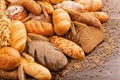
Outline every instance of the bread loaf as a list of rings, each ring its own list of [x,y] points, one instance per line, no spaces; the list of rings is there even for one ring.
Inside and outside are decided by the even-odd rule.
[[[11,47],[4,47],[0,49],[0,69],[8,70],[12,70],[19,66],[20,62],[20,57],[21,57],[19,52],[15,49]]]
[[[35,78],[35,79],[42,80],[50,80],[51,78],[51,74],[48,69],[41,65],[35,62],[28,58],[31,56],[26,56],[28,57],[21,57],[21,63],[26,74],[27,74]]]
[[[10,29],[10,41],[9,39],[10,46],[11,46],[19,51],[20,53],[24,51],[26,44],[27,33],[24,25],[21,21],[13,21],[12,23],[12,27]]]
[[[53,17],[54,30],[57,35],[63,35],[68,32],[68,31],[70,28],[71,24],[71,20],[69,15],[65,10],[61,9],[57,9],[53,12],[52,19]]]

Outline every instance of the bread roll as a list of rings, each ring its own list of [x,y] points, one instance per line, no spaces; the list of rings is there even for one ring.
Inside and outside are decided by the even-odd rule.
[[[27,37],[27,33],[24,25],[21,21],[13,21],[12,23],[12,27],[10,29],[10,38],[9,42],[10,46],[11,46],[19,51],[20,53],[24,51],[26,44]]]
[[[54,29],[56,34],[59,35],[63,35],[68,32],[68,31],[70,28],[71,24],[71,20],[69,15],[65,10],[61,9],[56,9],[53,13],[52,17],[53,19]]]
[[[38,4],[33,0],[23,0],[23,4],[22,4],[27,10],[36,15],[39,15],[41,12],[41,8],[39,4]]]
[[[103,12],[85,12],[88,14],[95,17],[101,21],[99,22],[107,22],[109,18],[107,14]]]
[[[44,0],[39,2],[45,9],[48,14],[52,14],[54,10],[53,6],[48,2]]]
[[[31,33],[38,34],[46,36],[50,36],[54,34],[53,27],[51,23],[46,22],[42,22],[35,20],[30,20],[24,23],[26,28],[27,32]]]
[[[19,66],[20,62],[20,57],[21,57],[18,51],[15,49],[11,47],[4,47],[0,49],[0,69],[8,70],[12,70]]]
[[[17,20],[22,20],[26,18],[27,16],[27,12],[26,11],[22,6],[18,5],[12,5],[14,6],[9,6],[6,11],[6,13],[10,19]]]
[[[97,11],[101,10],[101,9],[103,5],[101,0],[74,0],[74,1],[82,4],[87,11]]]

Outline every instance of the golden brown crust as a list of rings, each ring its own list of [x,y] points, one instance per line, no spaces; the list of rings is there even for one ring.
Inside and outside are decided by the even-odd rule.
[[[23,0],[23,4],[22,4],[26,9],[27,7],[27,10],[36,15],[39,15],[41,12],[41,8],[39,4],[38,4],[33,0]]]
[[[109,18],[107,14],[103,12],[87,12],[88,14],[95,17],[101,21],[99,22],[107,22]]]
[[[22,57],[21,59],[21,63],[23,66],[23,70],[24,68],[25,73],[35,78],[35,79],[42,80],[50,80],[51,78],[51,74],[48,69],[41,65],[35,62],[30,59],[28,59],[29,57],[28,55],[27,58]]]
[[[0,68],[6,70],[10,70],[14,69],[19,66],[20,62],[20,56],[19,52],[15,49],[11,47],[4,47],[0,49]]]
[[[20,21],[13,21],[12,23],[12,27],[10,29],[10,33],[11,31],[10,36],[10,41],[9,39],[10,46],[11,46],[19,51],[20,53],[24,51],[26,44],[26,39],[27,41],[26,37],[27,39],[27,34],[24,24]]]
[[[45,9],[48,14],[52,14],[54,10],[53,6],[48,2],[43,0],[43,1],[38,2],[45,8]]]
[[[62,2],[64,0],[49,0],[51,4],[56,4]]]
[[[68,13],[62,9],[56,9],[53,13],[52,17],[53,19],[54,29],[56,34],[59,35],[63,35],[69,31],[67,30],[69,30],[71,25],[71,21],[70,17]]]
[[[55,45],[61,50],[68,56],[69,56],[74,59],[83,59],[85,57],[83,49],[73,42],[64,38],[57,36],[52,36],[50,39],[51,42]]]
[[[53,27],[51,23],[43,22],[42,22],[35,20],[32,20],[25,22],[25,25],[27,32],[31,33],[38,34],[46,36],[50,36],[54,34]]]

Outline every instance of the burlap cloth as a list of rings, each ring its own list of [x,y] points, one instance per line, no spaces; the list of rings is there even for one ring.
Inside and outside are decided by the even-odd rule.
[[[106,33],[106,37],[104,41],[100,44],[87,56],[86,56],[85,60],[81,61],[71,60],[68,65],[64,69],[57,73],[52,73],[54,74],[53,79],[54,80],[120,80],[120,47],[120,0],[102,0],[104,5],[102,11],[106,12],[109,16],[109,20],[108,22],[103,24]]]

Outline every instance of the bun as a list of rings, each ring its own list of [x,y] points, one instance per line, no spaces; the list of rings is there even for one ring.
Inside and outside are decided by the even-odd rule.
[[[13,19],[14,20],[22,20],[26,18],[27,16],[27,12],[26,11],[22,6],[18,5],[12,5],[14,6],[9,6],[6,11],[7,14],[9,18]]]
[[[11,47],[4,47],[0,49],[0,69],[7,70],[12,70],[19,66],[20,62],[20,56],[19,52],[15,49]]]

